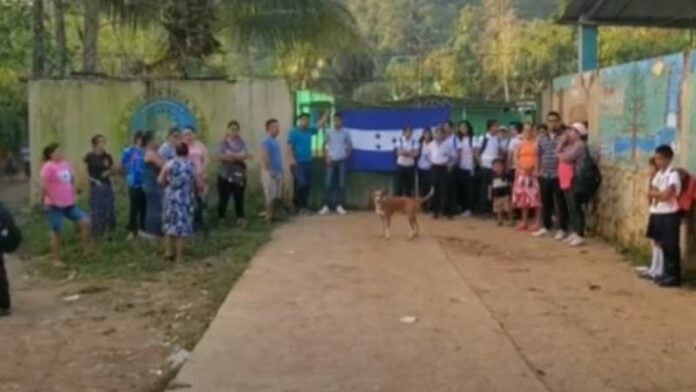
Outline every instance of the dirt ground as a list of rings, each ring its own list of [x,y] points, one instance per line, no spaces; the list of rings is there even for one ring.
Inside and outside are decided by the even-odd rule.
[[[203,262],[199,265],[188,265],[153,276],[149,282],[109,281],[77,279],[54,281],[23,272],[22,262],[13,257],[7,261],[10,272],[15,310],[11,317],[0,319],[0,346],[4,352],[0,367],[0,391],[37,392],[102,392],[131,391],[146,392],[162,390],[174,370],[189,353],[184,348],[191,349],[215,314],[219,301],[207,288],[210,277],[218,267]]]
[[[377,220],[369,213],[338,217],[309,217],[279,228],[272,242],[257,255],[171,387],[189,392],[246,391],[502,391],[507,392],[560,391],[696,391],[696,293],[689,290],[662,289],[635,277],[632,266],[611,248],[596,241],[580,249],[570,249],[551,239],[533,239],[528,235],[477,220],[434,221],[424,216],[422,237],[409,243],[405,219],[396,219],[391,242],[376,238]]]

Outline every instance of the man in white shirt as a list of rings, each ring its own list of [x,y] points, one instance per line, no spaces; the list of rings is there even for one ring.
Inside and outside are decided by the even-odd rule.
[[[415,168],[416,160],[419,150],[419,145],[418,141],[413,135],[412,128],[408,126],[403,129],[402,135],[397,142],[397,166],[396,171],[395,196],[414,196],[415,192]]]
[[[437,219],[441,214],[451,218],[451,212],[448,207],[448,199],[450,182],[449,179],[449,169],[453,162],[455,162],[456,152],[449,143],[446,142],[445,135],[443,129],[439,128],[435,132],[433,141],[428,145],[427,149],[428,159],[431,164],[431,175],[435,193],[432,200],[433,217]]]
[[[664,263],[663,272],[661,277],[656,278],[656,282],[662,287],[675,287],[681,285],[681,272],[680,259],[681,255],[680,244],[680,229],[681,217],[678,199],[682,189],[680,174],[670,166],[674,155],[672,148],[664,144],[656,149],[654,157],[658,171],[652,180],[649,195],[651,201],[650,214],[650,222],[647,235],[653,240],[662,252]]]
[[[478,158],[480,169],[479,198],[479,205],[478,212],[481,214],[489,214],[492,210],[492,206],[488,191],[492,181],[493,175],[493,162],[498,159],[503,155],[502,147],[502,143],[499,136],[500,127],[498,121],[490,118],[487,122],[487,134],[481,138],[476,150],[476,154]]]

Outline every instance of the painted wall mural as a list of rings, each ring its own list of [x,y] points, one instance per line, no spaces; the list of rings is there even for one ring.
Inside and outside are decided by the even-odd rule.
[[[584,88],[585,97],[580,104],[572,100],[582,87],[578,86],[583,79],[580,75],[565,75],[554,80],[553,93],[561,98],[556,100],[562,112],[570,114],[582,112],[575,106],[580,105],[588,114],[590,105],[596,109],[596,117],[590,121],[590,128],[594,135],[599,138],[603,158],[618,163],[643,165],[656,147],[662,144],[671,145],[679,155],[680,131],[684,117],[680,112],[684,81],[688,73],[694,74],[696,67],[696,52],[688,53],[688,59],[681,53],[601,69],[593,83],[599,84],[594,88]],[[696,119],[696,104],[692,101],[692,106],[686,115],[690,115],[692,119]],[[691,89],[695,86],[691,77]],[[696,159],[694,159],[693,168],[696,169]],[[573,109],[564,107],[574,105]]]
[[[676,148],[681,89],[681,85],[684,75],[684,64],[682,55],[673,55],[665,57],[642,61],[600,70],[601,90],[599,100],[599,125],[601,129],[603,150],[614,161],[638,163],[647,159],[658,145],[669,144]]]

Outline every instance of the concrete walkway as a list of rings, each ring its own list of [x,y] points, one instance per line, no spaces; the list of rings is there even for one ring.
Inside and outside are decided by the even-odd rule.
[[[190,392],[321,392],[344,391],[444,392],[448,391],[525,392],[548,391],[539,372],[534,370],[499,324],[448,260],[440,245],[428,235],[411,242],[405,241],[406,223],[396,218],[391,242],[376,238],[377,220],[368,213],[342,217],[302,218],[277,230],[273,241],[259,253],[222,306],[215,320],[170,388]],[[402,317],[417,317],[414,323],[403,322]]]

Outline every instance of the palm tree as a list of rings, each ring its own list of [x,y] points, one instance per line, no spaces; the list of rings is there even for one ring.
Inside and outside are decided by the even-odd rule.
[[[54,33],[56,57],[56,63],[55,71],[58,76],[65,76],[68,71],[68,64],[69,60],[68,56],[65,23],[65,5],[63,0],[53,0]]]
[[[159,12],[158,2],[150,0],[83,0],[84,13],[83,26],[83,67],[82,71],[87,74],[94,74],[98,72],[99,56],[98,50],[99,30],[101,17],[106,16],[110,18],[116,23],[130,26],[135,28],[144,23],[149,23],[155,19]],[[177,0],[168,0],[175,2]]]
[[[45,71],[45,60],[46,54],[44,38],[45,38],[44,11],[44,7],[43,0],[34,0],[32,4],[32,18],[33,38],[32,61],[32,77],[40,77],[44,75]]]
[[[98,69],[98,40],[100,15],[106,14],[119,23],[135,27],[149,23],[156,23],[162,26],[168,35],[167,55],[158,63],[175,63],[181,71],[188,60],[202,60],[220,50],[220,44],[215,35],[220,31],[230,32],[238,44],[249,47],[255,44],[285,45],[301,42],[308,42],[319,47],[336,49],[344,45],[362,43],[355,20],[343,1],[338,0],[141,0],[83,0],[85,11],[83,45],[83,72],[96,73]]]

